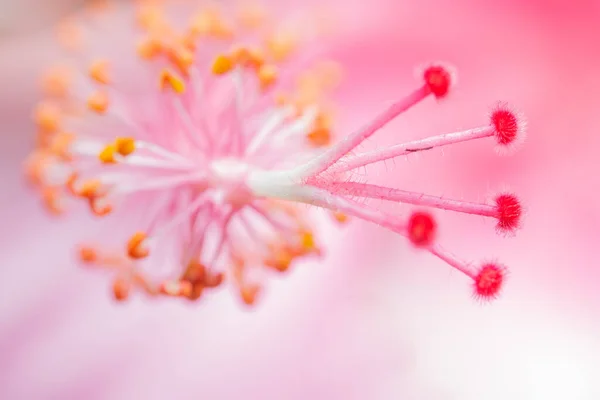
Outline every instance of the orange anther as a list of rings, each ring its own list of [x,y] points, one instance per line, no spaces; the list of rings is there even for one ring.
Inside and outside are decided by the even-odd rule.
[[[139,42],[137,48],[138,55],[142,58],[148,60],[152,59],[159,55],[163,50],[163,46],[161,42],[157,39],[152,37],[148,37]]]
[[[190,292],[186,297],[190,300],[198,300],[202,295],[204,290],[204,286],[200,285],[193,285]]]
[[[208,34],[211,30],[211,28],[216,17],[212,12],[206,10],[198,14],[193,17],[190,26],[190,33],[193,35],[204,35]]]
[[[113,281],[112,290],[115,300],[120,301],[124,301],[128,299],[131,287],[130,281],[125,279],[120,276]]]
[[[82,184],[80,190],[76,193],[81,197],[91,199],[99,197],[103,195],[101,191],[102,186],[99,180],[93,179],[87,181]]]
[[[140,26],[145,29],[150,30],[159,28],[165,25],[165,21],[163,12],[157,4],[148,3],[150,4],[145,4],[138,8],[137,13],[137,21]]]
[[[97,197],[91,197],[87,200],[89,201],[90,208],[93,214],[99,217],[103,217],[107,215],[112,212],[112,207],[110,204],[98,205],[99,198]]]
[[[104,60],[95,60],[91,65],[89,70],[89,74],[92,79],[98,83],[106,85],[110,83],[109,65],[108,61]]]
[[[61,214],[63,211],[62,207],[60,206],[60,202],[59,193],[56,187],[45,187],[42,191],[42,198],[44,203],[46,207],[52,214],[57,215]]]
[[[71,80],[71,74],[69,68],[62,66],[57,66],[48,71],[42,78],[41,85],[45,95],[57,97],[65,97],[68,93]]]
[[[100,161],[103,163],[108,164],[116,163],[115,154],[117,150],[116,146],[113,144],[109,144],[100,152],[98,156]]]
[[[326,146],[330,144],[332,139],[331,134],[332,118],[330,114],[324,112],[320,112],[316,117],[313,126],[313,130],[308,134],[308,138],[312,145],[316,147],[321,147]]]
[[[281,32],[271,36],[267,38],[266,43],[265,43],[270,55],[274,60],[279,62],[284,60],[290,56],[295,49],[297,45],[297,41],[295,36],[290,33]]]
[[[242,66],[247,67],[258,68],[265,63],[265,58],[264,54],[259,48],[253,48],[239,47],[232,51],[232,57],[235,63]]]
[[[331,134],[328,128],[321,128],[317,127],[312,130],[307,136],[307,137],[311,144],[315,147],[322,147],[327,146],[331,144]]]
[[[105,113],[108,108],[109,104],[109,99],[106,93],[98,91],[93,94],[89,97],[87,101],[87,105],[89,109],[100,114]]]
[[[74,196],[79,196],[80,194],[78,190],[76,189],[75,185],[78,178],[78,173],[74,172],[70,174],[65,183],[68,193]]]
[[[216,273],[212,273],[208,271],[205,271],[204,284],[205,287],[211,288],[215,288],[219,286],[223,283],[224,279],[224,274],[221,272]]]
[[[275,83],[277,79],[278,74],[277,67],[271,64],[264,64],[257,70],[257,75],[260,82],[261,89],[266,90]]]
[[[36,109],[34,115],[34,119],[39,128],[44,132],[50,133],[54,133],[59,129],[61,120],[61,113],[59,108],[54,104],[45,102],[39,104]]]
[[[71,157],[69,153],[70,147],[73,142],[75,138],[73,134],[65,133],[57,134],[51,139],[49,151],[61,159],[65,161],[70,161]]]
[[[24,167],[26,176],[32,184],[37,185],[42,185],[44,178],[44,171],[48,163],[48,157],[47,153],[40,151],[35,151],[25,160]]]
[[[91,247],[86,246],[82,246],[79,250],[79,259],[83,262],[89,264],[95,263],[98,259],[98,255],[96,251],[96,250]]]
[[[178,45],[169,50],[169,57],[171,61],[179,70],[183,75],[188,75],[190,67],[194,64],[194,54],[188,49],[182,45]]]
[[[127,252],[129,256],[134,259],[139,259],[147,257],[149,254],[149,249],[142,246],[144,241],[146,240],[147,236],[144,232],[136,232],[129,240],[127,246]]]
[[[187,268],[182,277],[182,280],[188,281],[194,285],[203,284],[206,276],[206,271],[205,266],[198,262],[199,261],[191,260],[188,265]]]
[[[348,222],[348,216],[341,212],[337,211],[333,213],[333,216],[336,221],[341,224]]]
[[[129,155],[133,153],[136,148],[135,139],[130,137],[120,137],[115,140],[115,147],[117,152],[124,157]]]
[[[184,93],[186,88],[185,82],[175,73],[168,69],[163,69],[160,76],[160,86],[161,90],[165,90],[168,88],[179,94]]]
[[[273,268],[280,272],[284,272],[288,270],[294,258],[294,256],[290,250],[286,248],[280,248],[274,250],[272,256],[264,261],[266,266]]]
[[[221,54],[216,57],[213,63],[212,68],[212,72],[217,75],[222,75],[231,71],[235,65],[233,59],[227,55]]]
[[[256,301],[260,291],[260,287],[255,284],[244,284],[240,286],[240,295],[242,300],[245,304],[250,306],[253,305]]]

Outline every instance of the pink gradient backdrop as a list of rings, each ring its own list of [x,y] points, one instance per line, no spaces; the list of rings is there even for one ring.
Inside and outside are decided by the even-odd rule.
[[[413,250],[402,240],[380,229],[356,222],[346,231],[332,233],[326,263],[304,265],[285,278],[270,284],[267,295],[255,311],[243,311],[235,299],[223,293],[198,306],[136,299],[124,306],[115,306],[108,296],[107,283],[101,276],[74,268],[66,250],[82,231],[77,220],[51,224],[20,179],[20,163],[32,145],[32,127],[27,117],[35,98],[34,75],[52,54],[51,40],[44,33],[0,38],[0,98],[1,144],[0,171],[4,187],[0,203],[0,398],[13,399],[238,399],[420,399],[435,400],[556,399],[591,400],[600,398],[600,293],[600,275],[595,257],[598,238],[600,178],[597,173],[600,57],[595,50],[600,33],[598,3],[590,1],[414,1],[372,0],[366,12],[359,2],[341,2],[362,11],[334,49],[347,68],[345,84],[339,94],[341,130],[350,129],[412,86],[414,65],[431,60],[448,60],[459,70],[459,85],[453,96],[439,105],[430,99],[365,146],[383,145],[404,138],[450,131],[484,123],[488,109],[498,100],[507,100],[525,113],[529,121],[529,138],[520,151],[509,157],[496,156],[488,143],[476,143],[410,158],[369,170],[378,179],[406,188],[476,200],[508,184],[529,207],[525,226],[514,239],[497,237],[489,220],[439,213],[444,244],[474,260],[496,257],[511,268],[511,276],[500,300],[484,307],[471,300],[466,280],[430,256]]]

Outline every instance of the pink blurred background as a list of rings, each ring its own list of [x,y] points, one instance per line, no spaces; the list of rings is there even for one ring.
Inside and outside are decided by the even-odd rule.
[[[21,179],[20,164],[33,145],[33,127],[28,116],[36,98],[36,76],[55,51],[47,25],[77,2],[0,1],[0,6],[0,172],[4,186],[0,200],[0,393],[1,399],[303,399],[307,398],[465,400],[600,399],[600,277],[596,257],[599,234],[598,121],[600,7],[597,1],[404,1],[386,0],[330,2],[329,6],[355,10],[332,51],[346,66],[345,82],[339,94],[341,131],[347,131],[414,86],[413,67],[433,59],[451,62],[459,71],[459,87],[446,102],[428,101],[401,119],[366,146],[380,146],[406,138],[448,132],[485,123],[486,114],[496,101],[505,100],[522,110],[529,122],[528,139],[519,152],[510,156],[496,156],[489,143],[473,143],[397,161],[373,173],[393,186],[479,200],[506,185],[519,194],[529,210],[524,226],[513,239],[498,237],[490,220],[439,213],[445,245],[475,261],[495,256],[512,270],[503,295],[494,303],[481,306],[471,298],[467,281],[431,256],[411,249],[403,240],[379,228],[354,221],[346,231],[332,232],[325,263],[304,265],[285,278],[272,283],[257,310],[245,311],[232,296],[221,294],[200,305],[136,300],[119,307],[111,301],[104,278],[75,268],[67,250],[83,230],[76,220],[51,222]]]

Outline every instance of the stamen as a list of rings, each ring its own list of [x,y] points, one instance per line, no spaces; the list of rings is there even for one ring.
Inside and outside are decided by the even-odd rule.
[[[136,140],[130,137],[125,137],[127,138],[117,138],[115,141],[115,148],[118,153],[122,156],[127,156],[131,154],[135,151],[136,146],[135,141]]]
[[[68,67],[58,66],[48,71],[42,78],[42,89],[45,94],[52,97],[63,98],[67,96],[71,85],[72,77],[72,73]]]
[[[113,144],[109,144],[99,153],[98,157],[101,162],[105,164],[112,164],[116,163],[115,153],[117,153],[117,149],[115,145]]]
[[[149,254],[149,248],[142,246],[147,237],[146,233],[142,232],[137,232],[130,238],[127,244],[127,253],[131,258],[135,259],[139,259],[146,258]]]
[[[109,63],[105,60],[96,60],[91,64],[89,72],[91,78],[95,81],[100,84],[106,85],[110,84]]]
[[[94,264],[98,259],[98,255],[95,249],[90,247],[85,246],[81,246],[80,249],[79,257],[81,261],[87,264]]]
[[[116,300],[120,302],[127,300],[129,296],[131,288],[131,282],[123,277],[118,277],[113,281],[112,292],[113,290],[113,295]]]
[[[259,80],[261,89],[264,91],[274,85],[277,79],[278,73],[277,67],[271,64],[262,64],[259,68],[257,72],[257,76]]]
[[[109,100],[108,95],[104,92],[98,91],[91,95],[88,99],[87,104],[89,109],[99,114],[103,114],[107,111],[109,104]]]
[[[61,123],[61,111],[54,103],[44,102],[39,104],[35,111],[34,116],[35,121],[39,128],[43,131],[49,133],[53,133],[59,130]]]
[[[223,75],[231,71],[234,67],[234,60],[230,56],[223,54],[216,56],[212,66],[212,70],[213,74],[218,75]]]
[[[160,89],[165,90],[168,88],[172,90],[178,94],[182,94],[186,91],[186,86],[184,82],[177,74],[172,71],[168,69],[163,69],[160,76]]]

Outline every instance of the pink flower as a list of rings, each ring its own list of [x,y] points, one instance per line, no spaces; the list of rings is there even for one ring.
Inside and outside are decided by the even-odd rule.
[[[151,296],[162,295],[199,299],[205,291],[218,287],[225,281],[232,282],[244,303],[254,305],[267,271],[286,272],[294,261],[322,252],[304,209],[293,204],[308,204],[377,224],[405,236],[472,279],[477,297],[495,298],[503,284],[505,267],[491,262],[477,268],[451,254],[434,240],[435,223],[389,214],[364,203],[370,198],[497,218],[499,231],[512,232],[520,225],[521,205],[513,194],[499,194],[492,204],[471,203],[361,182],[357,170],[372,164],[440,147],[493,136],[500,147],[512,146],[523,136],[524,122],[504,104],[495,108],[485,126],[402,143],[381,150],[352,154],[358,146],[403,113],[430,97],[441,99],[448,95],[454,80],[450,69],[438,63],[425,67],[416,88],[387,107],[363,127],[336,141],[332,137],[332,118],[326,96],[336,83],[338,72],[332,64],[314,64],[317,31],[266,24],[263,11],[252,7],[228,16],[215,6],[172,5],[148,1],[111,11],[109,20],[92,12],[80,19],[94,25],[93,30],[75,19],[62,25],[60,35],[67,49],[75,52],[75,60],[50,71],[44,81],[47,99],[39,104],[34,114],[39,133],[38,148],[27,161],[27,171],[50,212],[61,215],[72,198],[84,200],[94,217],[103,218],[115,212],[116,225],[101,221],[114,245],[84,245],[79,249],[82,264],[107,268],[113,274],[113,292],[116,300],[126,300],[134,288]]]
[[[332,229],[325,223],[311,226],[328,256],[317,269],[306,262],[284,281],[270,284],[270,292],[253,314],[244,315],[223,296],[214,296],[201,307],[187,308],[178,302],[148,303],[140,296],[118,311],[102,300],[96,279],[87,271],[41,268],[32,283],[17,287],[33,306],[12,323],[2,344],[10,364],[8,396],[131,398],[197,397],[199,393],[209,398],[304,398],[308,397],[379,398],[532,398],[548,376],[540,346],[520,328],[552,328],[552,333],[537,337],[549,349],[554,343],[573,345],[554,322],[543,324],[560,312],[543,312],[527,302],[547,284],[536,268],[524,264],[540,249],[538,231],[526,229],[532,222],[530,217],[523,233],[529,241],[513,241],[495,250],[514,268],[502,300],[491,307],[479,308],[452,283],[433,257],[406,255],[397,249],[397,238],[358,222],[349,228],[363,240],[349,241],[347,234]],[[477,10],[455,2],[447,8],[397,5],[393,14],[381,3],[394,23],[382,26],[383,35],[368,40],[369,47],[353,42],[351,63],[346,62],[351,91],[354,114],[339,122],[346,126],[371,117],[367,111],[380,107],[368,101],[398,98],[397,87],[389,82],[401,81],[416,59],[444,56],[458,64],[463,86],[474,96],[456,96],[444,106],[425,104],[404,115],[420,135],[460,124],[469,128],[478,115],[514,87],[497,82],[506,72],[490,68],[478,73],[476,52],[459,47],[472,41],[453,41],[459,21],[480,21]],[[483,255],[499,245],[466,218],[456,219],[419,210],[402,221],[384,216],[402,214],[361,199],[366,196],[411,199],[410,194],[396,190],[381,192],[375,168],[369,168],[369,185],[358,173],[349,180],[325,173],[292,182],[292,188],[304,189],[310,184],[335,199],[346,196],[360,200],[350,211],[405,233],[413,243],[435,251],[439,237],[469,256]],[[484,142],[479,153],[471,143],[439,161],[427,152],[411,152],[411,166],[387,179],[385,185],[405,188],[414,183],[437,194],[450,189],[479,193],[484,179],[514,183],[529,204],[539,206],[527,184],[525,172],[535,171],[536,160],[545,160],[538,147],[515,159],[491,157]],[[26,246],[60,262],[68,238],[75,242],[98,236],[76,220],[68,223],[73,232],[56,241],[32,237],[32,229],[27,230]],[[469,207],[499,217],[500,226],[512,230],[519,221],[512,196],[505,195],[487,206],[450,202],[456,208]],[[495,262],[477,270],[464,270],[474,275],[476,291],[483,295],[494,296],[504,279],[502,266]],[[114,232],[119,228],[129,228],[128,221],[100,221],[109,231],[101,233],[102,247],[86,255],[101,256],[111,244],[121,257],[129,232]],[[115,150],[129,142],[109,139],[92,158],[97,162],[101,149],[113,154],[119,171],[141,148],[126,156]],[[270,196],[282,183],[259,176],[249,186],[254,204],[257,187]],[[331,168],[346,169],[348,158],[343,147],[335,147],[319,160],[332,161]],[[435,27],[432,42],[451,45],[452,51],[426,46],[423,26]],[[513,134],[489,126],[473,131],[484,136],[495,133],[501,143]],[[571,367],[564,374],[576,394],[586,394],[578,383]],[[153,266],[154,246],[141,263],[149,273],[162,273]],[[29,265],[35,259],[20,249],[12,260]],[[553,360],[570,360],[570,350],[549,352]],[[396,129],[389,129],[390,137],[374,139],[397,144]],[[464,263],[441,252],[437,253],[460,269]],[[431,197],[420,198],[429,204],[449,204]],[[167,294],[170,290],[158,276],[157,286]],[[408,46],[393,40],[409,38],[416,44]],[[142,255],[144,247],[131,246],[133,255]],[[357,82],[368,82],[374,91],[363,89]],[[534,206],[533,222],[538,225],[541,219]],[[579,335],[582,348],[586,348],[586,335]],[[86,196],[85,202],[96,203],[96,196]],[[527,100],[527,96],[513,96],[508,100]],[[376,151],[374,158],[380,159],[386,151]],[[523,102],[529,116],[532,104]],[[520,277],[536,278],[534,285]],[[537,374],[526,375],[531,365]],[[558,379],[545,386],[558,387]],[[27,390],[24,382],[35,382]],[[341,153],[344,165],[335,158]],[[489,64],[500,62],[490,56]],[[526,377],[519,381],[515,371]],[[515,33],[514,43],[523,38]],[[114,135],[126,139],[138,136]],[[472,132],[454,137],[470,137]]]

